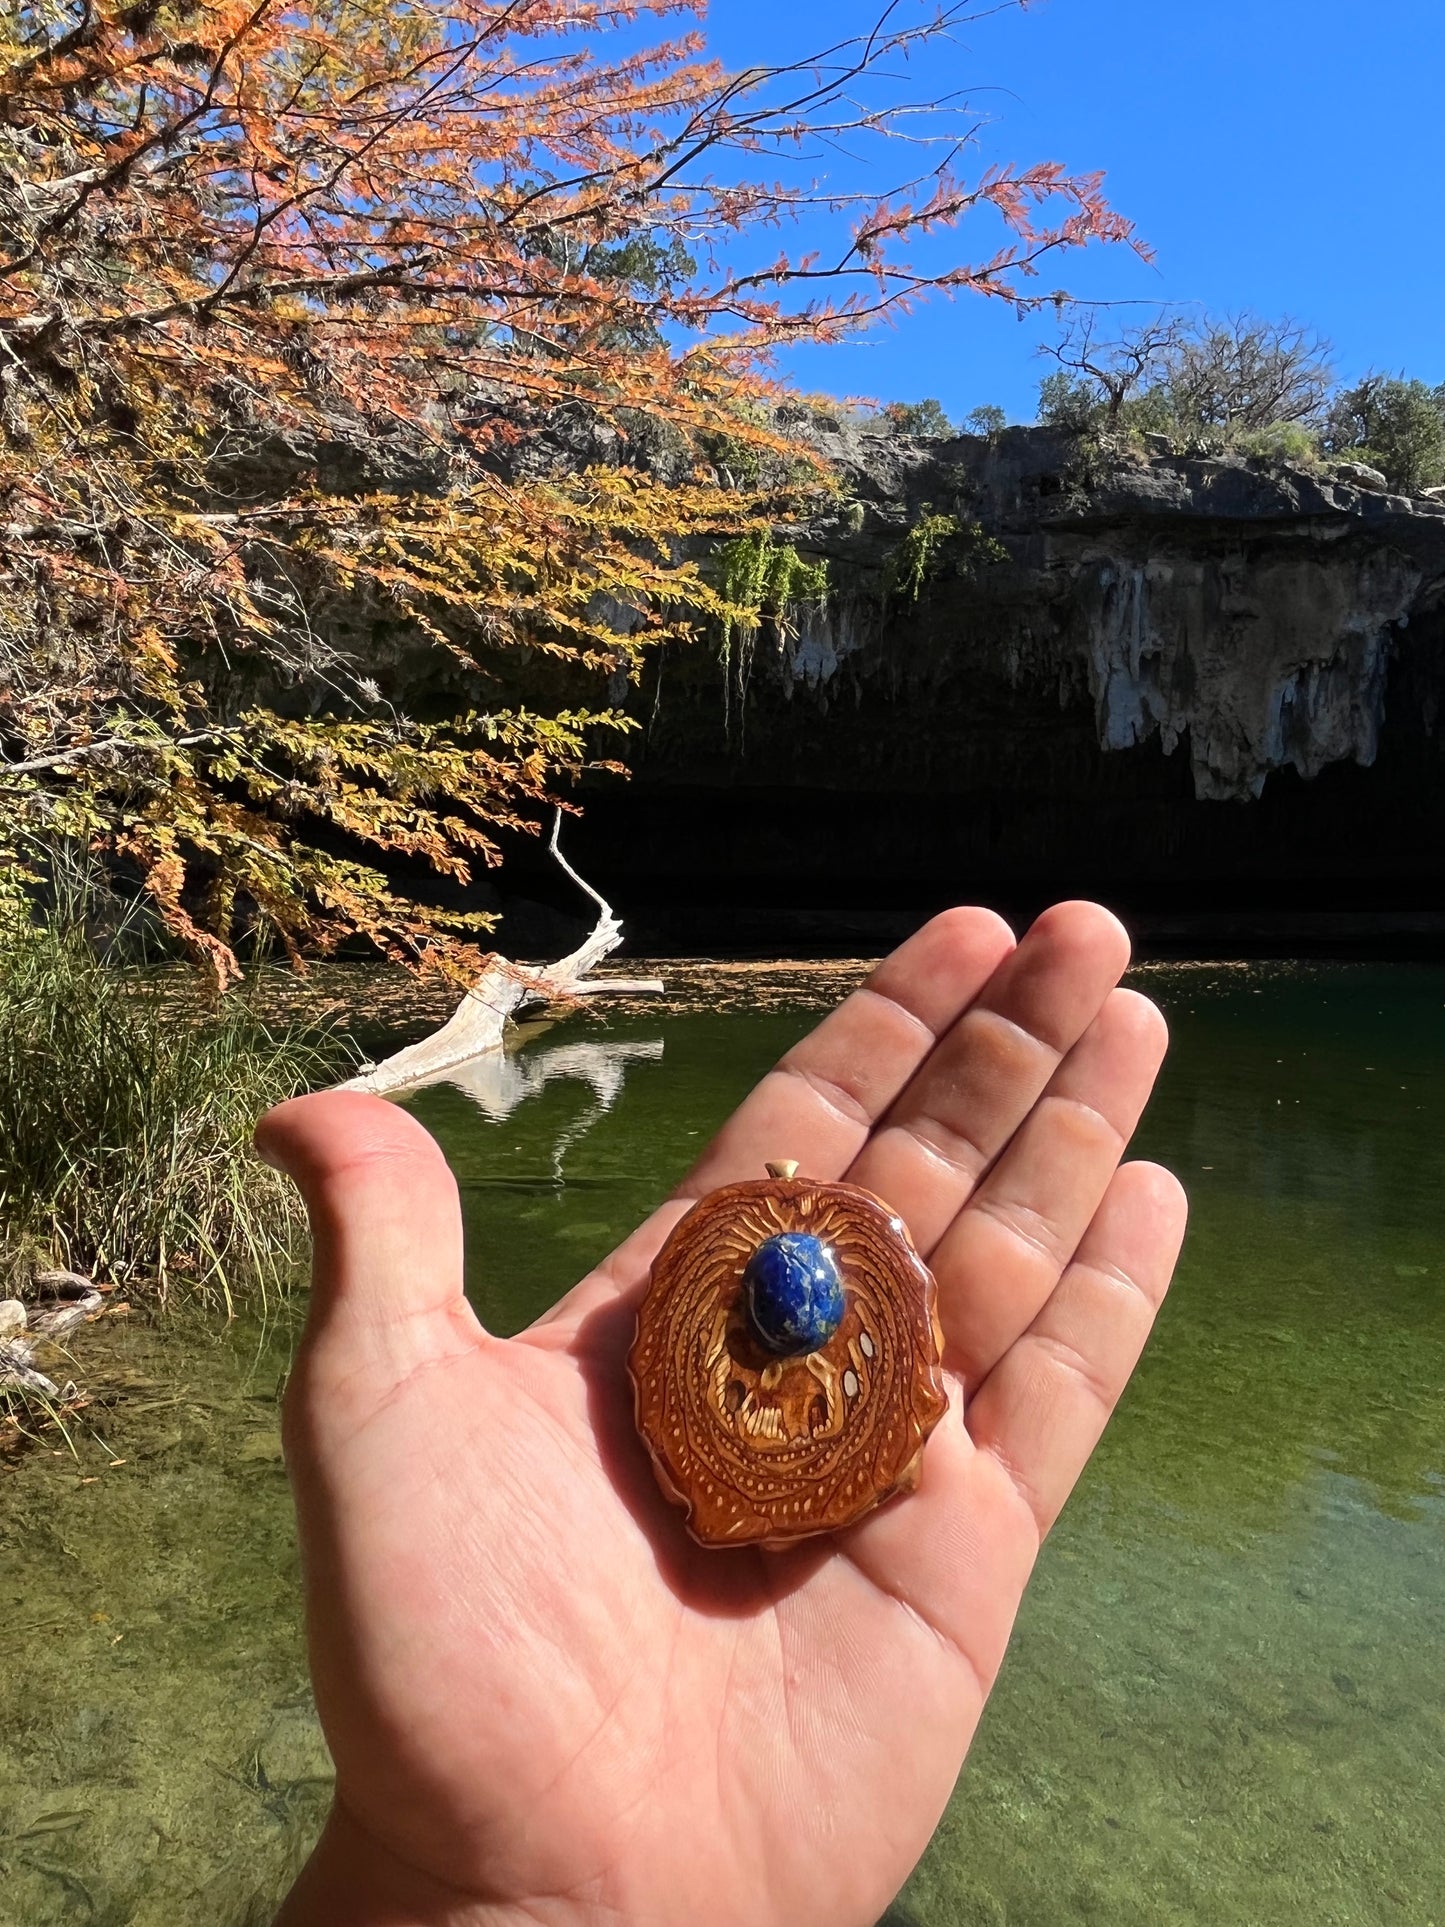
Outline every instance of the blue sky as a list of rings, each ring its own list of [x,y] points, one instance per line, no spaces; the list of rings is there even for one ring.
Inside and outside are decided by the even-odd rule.
[[[1151,267],[1119,248],[1056,257],[1039,286],[1117,302],[1200,304],[1203,310],[1289,315],[1330,337],[1342,379],[1374,369],[1445,379],[1445,0],[1034,0],[1025,13],[1010,9],[970,24],[953,45],[938,47],[907,84],[929,94],[961,87],[990,119],[972,163],[1060,159],[1074,171],[1106,170],[1108,197],[1157,251]],[[931,304],[861,343],[794,353],[787,368],[801,388],[909,400],[936,395],[955,419],[982,402],[1003,405],[1014,420],[1032,420],[1043,363],[1035,351],[1051,324],[1017,319],[975,296]],[[873,0],[712,0],[707,30],[712,49],[733,67],[807,53],[872,20]],[[832,163],[838,183],[888,185],[886,176]],[[984,233],[949,245],[979,259],[994,243]],[[1121,309],[1120,322],[1154,309]]]

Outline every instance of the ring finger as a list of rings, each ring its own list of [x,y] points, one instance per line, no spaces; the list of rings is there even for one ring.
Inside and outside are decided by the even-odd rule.
[[[930,1260],[939,1286],[939,1313],[945,1336],[945,1364],[973,1388],[1028,1326],[1054,1289],[1099,1208],[1149,1096],[1168,1042],[1164,1019],[1149,1000],[1130,990],[1115,990],[1058,1069],[1026,1121],[935,1248]]]

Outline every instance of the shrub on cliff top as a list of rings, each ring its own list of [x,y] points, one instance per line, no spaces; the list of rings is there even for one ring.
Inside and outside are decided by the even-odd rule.
[[[1040,421],[1077,433],[1096,430],[1173,433],[1217,447],[1242,445],[1245,439],[1291,423],[1312,434],[1318,428],[1330,390],[1329,343],[1290,320],[1271,322],[1249,314],[1186,321],[1165,314],[1109,337],[1100,336],[1093,316],[1069,323],[1058,341],[1042,349],[1060,364],[1040,385]]]
[[[1445,385],[1433,389],[1420,380],[1372,375],[1337,396],[1329,416],[1326,431],[1329,452],[1378,467],[1394,488],[1408,493],[1445,482]]]
[[[946,438],[956,433],[940,402],[932,397],[913,403],[895,401],[887,404],[880,412],[881,418],[894,433],[904,436],[926,438]]]
[[[1068,324],[1057,343],[1044,348],[1060,365],[1040,382],[1038,420],[1087,441],[1115,433],[1165,432],[1191,453],[1230,450],[1304,467],[1315,465],[1326,454],[1376,466],[1397,491],[1414,492],[1445,482],[1445,384],[1433,388],[1421,380],[1372,374],[1348,388],[1332,389],[1327,341],[1289,320],[1271,323],[1243,314],[1226,320],[1180,321],[1163,316],[1110,338],[1098,337],[1091,317]]]

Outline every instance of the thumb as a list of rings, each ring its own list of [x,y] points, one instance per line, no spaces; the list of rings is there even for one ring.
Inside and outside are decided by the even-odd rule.
[[[461,1214],[456,1183],[437,1143],[414,1118],[391,1103],[360,1092],[331,1091],[289,1100],[263,1116],[254,1135],[259,1155],[294,1179],[306,1205],[313,1242],[312,1300],[306,1335],[308,1344],[337,1341],[347,1349],[349,1366],[380,1364],[393,1380],[417,1365],[475,1340],[481,1331],[464,1298]]]

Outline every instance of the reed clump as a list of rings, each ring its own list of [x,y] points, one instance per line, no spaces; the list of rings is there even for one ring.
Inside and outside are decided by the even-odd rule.
[[[272,1027],[244,992],[215,1000],[183,969],[120,967],[101,953],[83,915],[60,911],[43,922],[14,907],[0,918],[0,1298],[29,1269],[49,1263],[164,1300],[179,1287],[230,1312],[238,1294],[272,1289],[292,1275],[303,1220],[293,1187],[254,1156],[250,1142],[255,1120],[272,1104],[345,1075],[346,1050],[337,1036],[313,1027]]]

